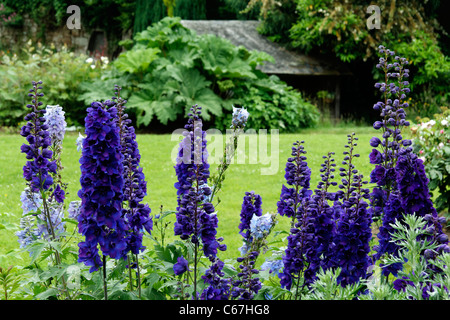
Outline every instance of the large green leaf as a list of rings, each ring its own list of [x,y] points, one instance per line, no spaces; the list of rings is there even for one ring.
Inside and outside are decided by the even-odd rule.
[[[122,72],[126,72],[134,74],[139,73],[146,72],[150,65],[154,60],[158,58],[158,54],[160,50],[156,48],[138,48],[140,49],[135,49],[121,53],[119,57],[115,60],[114,64],[118,70]]]
[[[172,89],[177,96],[174,102],[179,103],[183,103],[186,111],[193,105],[197,104],[202,106],[202,117],[206,120],[210,120],[210,113],[219,116],[222,114],[222,99],[213,92],[209,87],[211,83],[195,69],[190,69],[183,66],[168,66],[167,69],[170,75],[175,81],[168,81],[166,85]]]
[[[166,124],[170,121],[175,121],[178,115],[179,115],[180,111],[175,108],[170,97],[164,96],[155,97],[155,96],[151,91],[147,90],[142,90],[138,92],[133,94],[128,101],[128,108],[136,108],[138,117],[137,120],[137,126],[143,125],[145,126],[149,125],[153,118],[156,117],[161,123]]]
[[[252,72],[252,68],[246,60],[242,56],[246,50],[242,48],[238,48],[231,44],[228,40],[213,36],[214,35],[207,35],[201,38],[200,38],[198,43],[201,50],[201,57],[204,69],[212,72],[218,79],[229,78],[246,78],[255,79],[256,75]]]

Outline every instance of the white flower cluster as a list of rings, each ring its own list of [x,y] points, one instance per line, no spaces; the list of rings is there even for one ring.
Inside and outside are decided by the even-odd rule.
[[[94,69],[98,66],[103,69],[104,69],[108,66],[109,62],[109,58],[106,56],[101,56],[100,59],[95,59],[91,57],[88,58],[84,61],[89,64],[90,64],[90,68],[93,69]]]

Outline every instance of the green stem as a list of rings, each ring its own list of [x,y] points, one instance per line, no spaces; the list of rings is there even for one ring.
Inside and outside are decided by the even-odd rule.
[[[141,285],[140,274],[139,263],[138,256],[136,253],[135,257],[137,272],[137,281],[138,295],[140,299],[141,297]]]
[[[107,287],[106,270],[106,257],[107,256],[103,255],[103,279],[104,295],[104,299],[107,300],[108,300]]]
[[[133,291],[133,287],[132,278],[133,280],[132,274],[132,270],[131,272],[132,266],[132,262],[131,255],[128,257],[129,261],[128,270],[129,275],[129,279],[130,291]]]

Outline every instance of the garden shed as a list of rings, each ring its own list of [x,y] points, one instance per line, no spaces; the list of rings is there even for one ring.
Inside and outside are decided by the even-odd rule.
[[[341,83],[344,77],[350,75],[350,73],[347,68],[323,58],[302,54],[288,50],[282,46],[271,41],[256,30],[260,21],[250,20],[181,20],[182,25],[200,34],[212,34],[227,39],[236,46],[243,46],[249,50],[256,50],[266,52],[274,58],[275,62],[266,62],[263,66],[259,66],[259,69],[269,75],[276,75],[293,87],[298,89],[309,96],[310,99],[316,100],[318,106],[322,109],[330,109],[330,116],[336,119],[340,118],[341,112],[340,99],[341,101]],[[320,95],[319,92],[328,93]]]

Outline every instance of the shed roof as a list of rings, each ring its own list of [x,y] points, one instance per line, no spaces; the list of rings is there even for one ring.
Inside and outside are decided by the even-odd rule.
[[[286,49],[282,46],[269,40],[258,32],[257,27],[260,21],[250,20],[181,20],[181,24],[187,28],[193,30],[198,34],[213,34],[220,37],[228,39],[233,44],[238,46],[242,45],[249,50],[256,50],[266,52],[274,58],[275,63],[267,62],[258,69],[269,74],[304,75],[340,75],[348,72],[340,66],[337,66],[324,59],[310,56],[311,55],[300,54]]]

